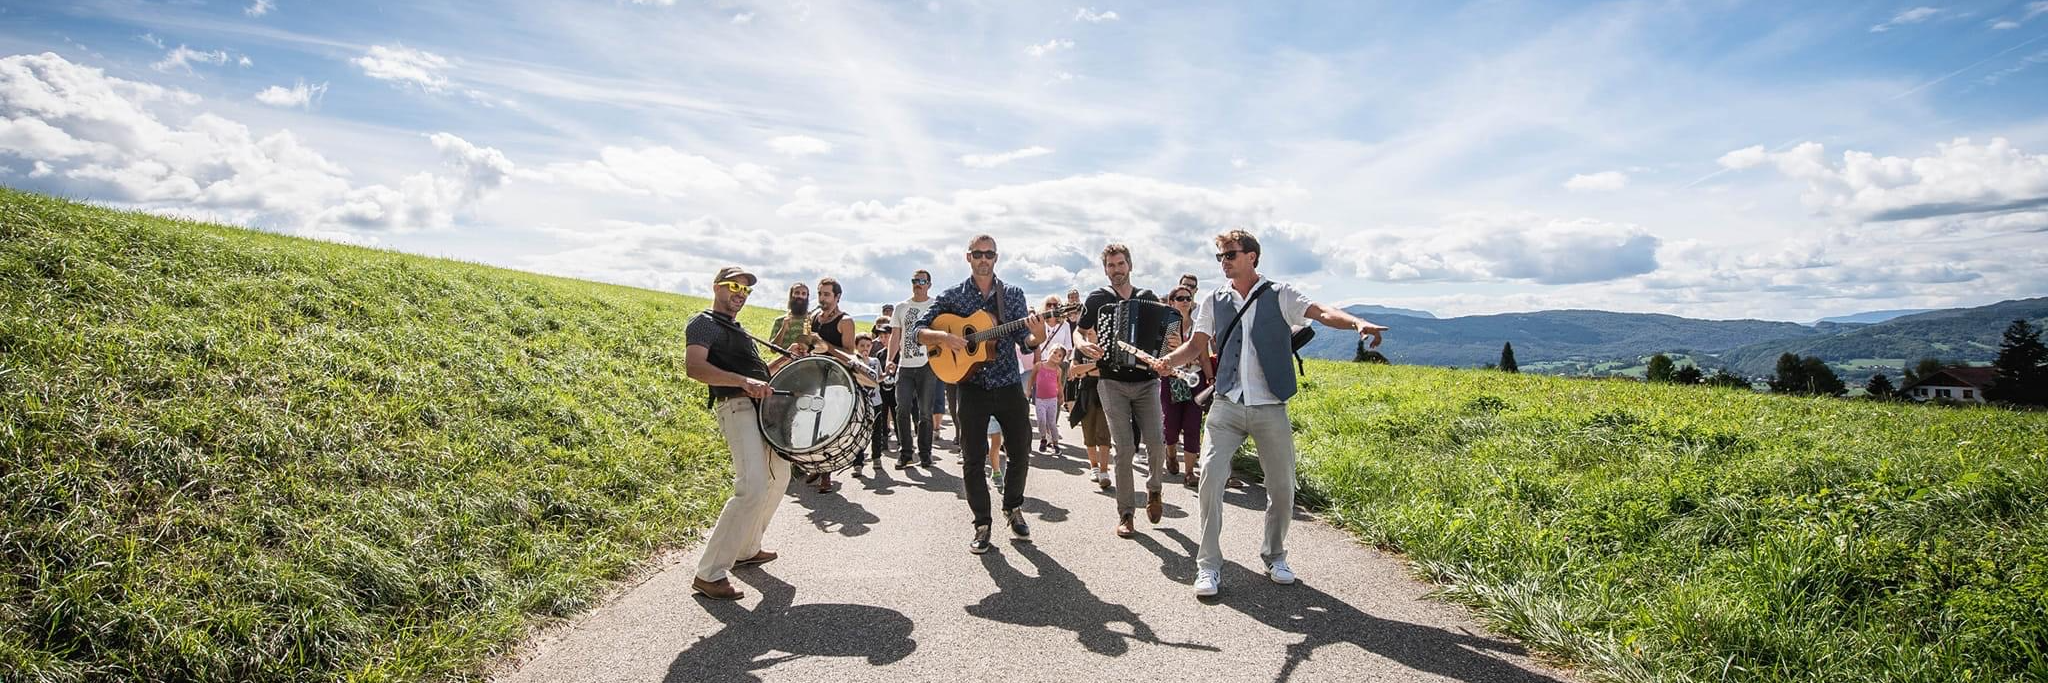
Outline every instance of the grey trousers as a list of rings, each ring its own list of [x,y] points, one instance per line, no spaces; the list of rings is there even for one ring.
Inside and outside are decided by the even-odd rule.
[[[1208,418],[1200,464],[1202,471],[1209,474],[1201,479],[1199,486],[1200,545],[1196,558],[1198,570],[1220,571],[1223,563],[1220,541],[1223,511],[1223,496],[1227,485],[1230,460],[1248,438],[1255,443],[1262,469],[1268,499],[1264,519],[1264,537],[1260,558],[1267,564],[1286,559],[1285,540],[1293,512],[1296,481],[1296,450],[1286,403],[1245,407],[1219,394],[1215,396]]]
[[[1103,379],[1098,382],[1098,392],[1113,444],[1117,504],[1119,514],[1132,512],[1139,503],[1133,485],[1133,461],[1138,438],[1142,437],[1148,452],[1146,490],[1150,493],[1159,493],[1162,488],[1162,464],[1166,450],[1163,434],[1163,412],[1157,380],[1131,382]],[[1133,434],[1134,415],[1140,434]]]

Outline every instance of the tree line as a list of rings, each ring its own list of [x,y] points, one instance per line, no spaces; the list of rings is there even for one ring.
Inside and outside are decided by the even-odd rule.
[[[2048,406],[2048,347],[2041,339],[2042,331],[2023,319],[2013,321],[2004,332],[1997,357],[1993,364],[1997,381],[1985,391],[1986,400],[2015,405]],[[1789,352],[1781,355],[1767,384],[1773,393],[1840,397],[1849,391],[1840,376],[1818,356],[1803,356]],[[1749,388],[1752,381],[1721,368],[1708,375],[1697,364],[1677,365],[1671,357],[1659,352],[1649,359],[1645,378],[1647,382]],[[1937,358],[1924,358],[1902,370],[1903,385],[1894,385],[1887,374],[1874,374],[1863,387],[1867,398],[1879,400],[1903,399],[1900,390],[1947,368],[1965,364],[1945,362]],[[1504,343],[1498,361],[1485,367],[1509,373],[1520,372],[1511,342]],[[1385,356],[1359,342],[1354,362],[1389,363]]]

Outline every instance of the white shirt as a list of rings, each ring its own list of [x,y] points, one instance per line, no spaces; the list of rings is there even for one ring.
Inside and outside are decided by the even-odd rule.
[[[921,367],[928,364],[926,347],[916,342],[911,326],[922,319],[924,315],[936,302],[937,298],[928,298],[924,301],[905,301],[897,304],[892,317],[892,327],[901,333],[903,339],[897,362],[899,369]]]
[[[1038,350],[1042,353],[1049,355],[1052,348],[1066,348],[1070,359],[1075,351],[1074,338],[1074,325],[1061,319],[1057,324],[1048,325],[1046,342],[1042,343]]]
[[[1227,283],[1217,293],[1201,298],[1194,312],[1194,331],[1214,337],[1222,332],[1221,327],[1229,325],[1229,318],[1218,319],[1215,301],[1220,296],[1226,297],[1239,308],[1245,311],[1236,331],[1239,354],[1238,389],[1227,397],[1244,406],[1284,403],[1269,387],[1262,365],[1257,362],[1257,354],[1253,348],[1252,330],[1259,302],[1254,301],[1247,305],[1234,286]],[[1306,311],[1312,303],[1291,285],[1274,282],[1272,288],[1280,305],[1283,321],[1291,328],[1307,325]],[[1268,280],[1262,278],[1251,287],[1255,291]]]

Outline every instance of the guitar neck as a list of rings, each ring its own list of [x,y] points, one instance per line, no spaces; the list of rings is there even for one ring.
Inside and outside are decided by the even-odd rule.
[[[1039,317],[1044,318],[1053,317],[1054,314],[1044,313],[1032,313],[1017,320],[974,333],[967,336],[967,342],[972,343],[977,343],[1005,335],[1025,325],[1031,317]]]

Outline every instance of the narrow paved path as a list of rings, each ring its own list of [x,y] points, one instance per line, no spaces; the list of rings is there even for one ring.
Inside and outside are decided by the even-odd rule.
[[[1287,587],[1266,581],[1257,555],[1265,493],[1254,485],[1228,490],[1224,539],[1227,563],[1221,596],[1198,601],[1192,594],[1194,548],[1198,533],[1193,492],[1169,476],[1162,524],[1144,525],[1134,540],[1114,537],[1114,497],[1087,480],[1078,432],[1070,432],[1064,453],[1033,456],[1026,508],[1036,542],[1014,543],[999,524],[996,550],[976,557],[965,549],[971,530],[956,448],[945,440],[936,466],[859,479],[841,473],[839,491],[821,495],[794,481],[766,536],[782,558],[761,567],[736,570],[733,579],[748,597],[736,602],[709,601],[689,593],[697,553],[690,552],[613,601],[532,644],[523,663],[499,679],[511,682],[956,680],[963,681],[1570,681],[1573,677],[1531,660],[1518,644],[1486,633],[1462,609],[1425,598],[1429,588],[1409,578],[1401,563],[1300,512],[1289,538],[1290,560],[1301,580]]]

